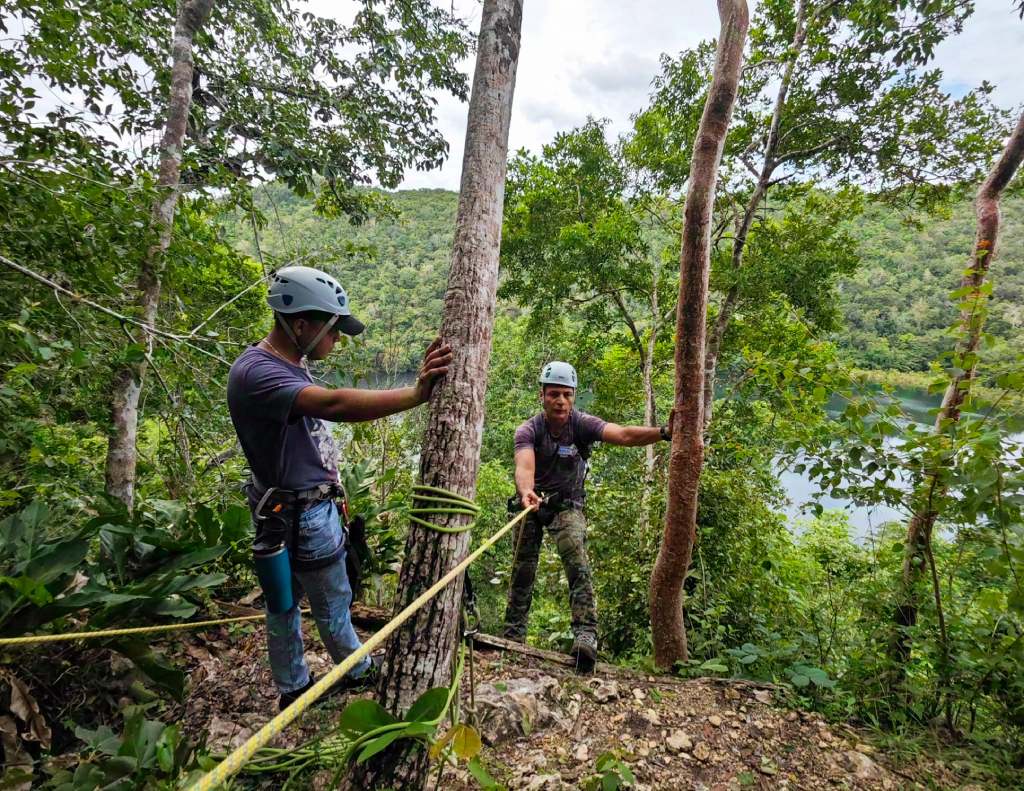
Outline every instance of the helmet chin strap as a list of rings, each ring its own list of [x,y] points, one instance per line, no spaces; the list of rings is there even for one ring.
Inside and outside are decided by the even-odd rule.
[[[276,321],[300,353],[300,362],[304,360],[318,345],[340,318],[340,314],[334,314],[328,322],[326,322],[322,328],[312,341],[303,348],[293,330],[280,313],[275,313]]]

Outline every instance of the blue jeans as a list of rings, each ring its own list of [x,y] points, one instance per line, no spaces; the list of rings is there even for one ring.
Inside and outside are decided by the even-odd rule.
[[[308,596],[310,607],[320,635],[336,665],[362,645],[351,623],[350,610],[352,595],[343,554],[338,561],[324,568],[312,571],[292,571],[292,584],[295,604],[290,610],[279,614],[266,613],[268,650],[272,675],[281,694],[297,691],[307,685],[310,679],[309,667],[305,659],[299,604],[304,593]],[[333,501],[325,500],[301,514],[297,549],[298,559],[309,561],[329,556],[335,552],[344,539],[337,509]],[[370,668],[370,657],[366,658],[347,675],[358,678]]]

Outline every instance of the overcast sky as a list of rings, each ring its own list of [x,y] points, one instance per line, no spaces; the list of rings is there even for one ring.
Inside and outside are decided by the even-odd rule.
[[[614,134],[628,130],[629,116],[645,105],[661,52],[676,53],[718,33],[718,20],[714,2],[704,0],[525,0],[521,49],[510,134],[510,148],[538,149],[558,132],[583,123],[588,115],[610,119]],[[1024,104],[1024,24],[1013,10],[1011,0],[976,0],[976,11],[961,35],[940,45],[935,62],[944,72],[949,91],[959,94],[985,80],[996,85],[995,102],[1008,109]],[[408,173],[404,188],[439,187],[458,190],[468,105],[442,96],[437,109],[439,125],[450,146],[449,159],[440,171]],[[462,0],[453,4],[475,33],[479,29],[480,3],[475,0]],[[328,0],[313,0],[319,13],[330,13]],[[463,69],[470,75],[473,64],[467,60]]]

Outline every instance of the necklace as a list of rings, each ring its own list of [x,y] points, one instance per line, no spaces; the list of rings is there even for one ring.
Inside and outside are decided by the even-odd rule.
[[[279,350],[267,336],[261,341],[266,343],[275,354],[277,356],[290,364],[295,365],[290,358]],[[300,364],[301,366],[301,359]]]

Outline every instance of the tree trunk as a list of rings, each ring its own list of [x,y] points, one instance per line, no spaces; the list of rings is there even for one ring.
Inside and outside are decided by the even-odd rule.
[[[656,665],[668,669],[677,661],[689,658],[682,606],[683,584],[691,558],[696,528],[698,489],[703,460],[703,396],[710,247],[711,218],[719,166],[737,92],[749,15],[746,0],[718,0],[721,27],[712,82],[695,142],[685,206],[681,248],[680,281],[675,350],[676,389],[673,419],[673,436],[669,466],[668,499],[663,539],[651,577],[649,603]]]
[[[805,42],[807,33],[806,16],[806,3],[801,0],[797,7],[794,34],[790,50],[790,58],[784,70],[776,96],[763,155],[762,166],[754,189],[743,213],[736,225],[731,256],[732,271],[737,276],[742,265],[746,242],[758,209],[767,194],[771,179],[779,163],[777,156],[781,134],[781,120],[796,65]],[[712,331],[707,340],[703,394],[704,406],[703,424],[705,433],[712,419],[714,394],[719,356],[726,332],[737,305],[739,289],[734,283],[727,293],[720,308]]]
[[[979,189],[975,201],[977,231],[972,262],[961,279],[961,288],[970,288],[971,292],[961,300],[970,305],[961,309],[960,318],[960,337],[953,362],[963,371],[953,377],[947,388],[934,425],[934,434],[946,434],[959,419],[961,407],[968,393],[976,372],[976,354],[980,340],[986,311],[976,306],[987,298],[980,292],[996,252],[1000,219],[999,198],[1024,158],[1024,114],[1022,114],[1000,157]],[[931,536],[938,513],[936,504],[946,492],[943,470],[933,470],[927,474],[914,496],[914,512],[908,524],[902,571],[901,599],[895,612],[896,632],[891,653],[900,677],[910,656],[911,642],[904,628],[915,625],[917,618],[919,584],[925,572],[931,545]]]
[[[520,41],[523,0],[485,0],[469,111],[458,213],[441,335],[453,347],[454,357],[449,373],[433,393],[420,467],[420,481],[473,498],[478,469],[497,283],[509,127]],[[452,658],[457,645],[462,580],[437,596],[391,638],[387,646],[377,699],[396,716],[429,688],[449,683]],[[410,528],[395,603],[397,613],[466,555],[470,533],[440,533],[412,524]],[[401,740],[365,764],[353,767],[345,781],[348,788],[421,788],[429,763],[425,752]],[[466,517],[437,516],[439,525],[464,524]]]
[[[653,379],[657,341],[660,328],[658,298],[657,293],[658,279],[656,271],[652,285],[651,300],[651,323],[649,333],[641,361],[642,371],[642,382],[644,393],[644,424],[650,426],[658,425],[655,391]],[[644,498],[649,499],[650,489],[653,484],[656,458],[656,450],[654,445],[647,445],[645,449],[645,475]]]
[[[192,98],[193,59],[192,54],[194,36],[206,21],[214,0],[183,0],[179,5],[172,43],[172,68],[166,124],[159,147],[158,198],[152,208],[152,224],[157,237],[142,260],[136,286],[136,306],[143,321],[152,327],[156,322],[165,252],[170,244],[175,210],[179,195],[181,156]],[[112,396],[112,426],[105,466],[106,491],[131,509],[133,505],[137,457],[136,444],[140,396],[146,371],[145,359],[137,363],[124,365],[115,372]]]

